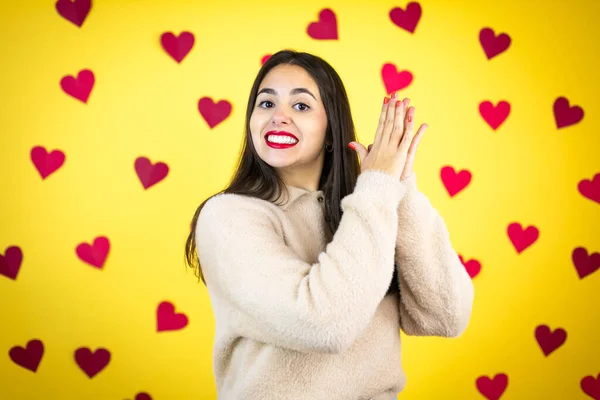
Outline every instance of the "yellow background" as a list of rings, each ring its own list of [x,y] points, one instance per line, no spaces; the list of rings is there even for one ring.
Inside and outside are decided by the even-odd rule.
[[[388,61],[415,74],[414,82],[400,94],[412,98],[418,124],[429,123],[415,162],[420,187],[445,219],[458,253],[481,262],[483,271],[474,279],[476,296],[470,328],[460,339],[403,337],[403,363],[409,378],[401,399],[480,399],[474,381],[480,376],[507,373],[510,381],[502,399],[585,399],[579,380],[600,373],[599,328],[600,271],[580,281],[570,258],[574,248],[582,246],[591,252],[600,252],[600,205],[578,194],[577,183],[600,172],[600,154],[598,82],[599,2],[582,0],[564,2],[528,1],[422,0],[423,15],[413,36],[390,22],[389,10],[407,5],[393,1],[205,2],[199,0],[95,1],[82,29],[58,16],[52,0],[0,2],[2,125],[0,144],[0,255],[12,244],[23,248],[23,265],[15,282],[0,275],[0,399],[133,399],[138,392],[147,392],[155,399],[215,399],[211,361],[214,321],[207,291],[183,265],[183,247],[191,217],[200,202],[226,185],[239,154],[247,96],[263,55],[288,47],[321,55],[337,69],[348,90],[360,141],[371,144],[385,91],[379,71]],[[113,356],[107,368],[90,380],[75,364],[72,353],[80,346],[109,348]],[[95,72],[96,84],[86,105],[62,92],[58,81],[87,67]],[[111,250],[103,270],[93,268],[77,259],[74,247],[104,234],[111,240]],[[66,152],[66,164],[43,182],[28,155],[36,144]],[[36,337],[44,341],[45,353],[36,374],[13,364],[7,351]],[[160,48],[161,33],[187,31],[195,33],[195,47],[179,65]],[[170,165],[168,178],[144,191],[132,165],[139,155]],[[229,100],[234,105],[231,117],[211,130],[196,109],[199,97]],[[323,8],[331,8],[337,14],[339,41],[312,40],[305,30]],[[156,333],[156,306],[165,299],[189,317],[189,325],[181,331]],[[559,95],[584,108],[585,115],[581,123],[557,131],[551,107]],[[518,256],[507,237],[506,227],[513,220],[540,228],[540,239]],[[533,336],[539,323],[567,330],[566,344],[545,358]],[[508,51],[487,61],[477,37],[484,26],[512,36]],[[450,199],[438,176],[444,164],[473,172],[471,185]],[[511,116],[494,132],[478,114],[478,105],[483,100],[511,102]]]

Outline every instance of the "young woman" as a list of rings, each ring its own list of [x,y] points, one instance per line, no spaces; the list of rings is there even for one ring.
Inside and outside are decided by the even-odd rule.
[[[251,90],[246,113],[246,127],[241,159],[233,180],[225,190],[209,198],[197,209],[186,245],[186,260],[207,286],[216,322],[213,365],[218,397],[223,400],[368,400],[394,400],[406,384],[401,362],[400,329],[406,334],[457,337],[467,328],[473,301],[473,285],[451,244],[443,220],[424,195],[418,191],[412,165],[417,143],[428,125],[424,124],[414,133],[414,108],[393,96],[384,100],[372,148],[357,144],[349,102],[341,78],[327,62],[315,55],[285,50],[272,55],[260,69]]]

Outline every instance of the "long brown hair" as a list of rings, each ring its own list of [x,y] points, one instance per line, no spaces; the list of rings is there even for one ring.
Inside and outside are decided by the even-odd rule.
[[[348,142],[356,141],[354,124],[346,91],[341,79],[332,66],[323,59],[315,55],[287,49],[280,51],[270,56],[260,69],[254,81],[247,104],[244,140],[237,169],[230,183],[226,188],[203,201],[197,209],[192,219],[191,230],[185,243],[185,262],[206,285],[196,250],[196,239],[195,234],[198,217],[204,205],[211,197],[225,193],[244,195],[269,201],[277,199],[286,188],[274,169],[259,157],[253,145],[249,124],[256,100],[259,87],[263,79],[271,69],[280,64],[287,64],[300,66],[308,72],[317,84],[327,116],[327,128],[325,140],[333,145],[333,152],[326,152],[318,189],[324,192],[325,217],[331,232],[335,233],[342,217],[341,200],[353,191],[360,170],[358,154],[347,147]]]

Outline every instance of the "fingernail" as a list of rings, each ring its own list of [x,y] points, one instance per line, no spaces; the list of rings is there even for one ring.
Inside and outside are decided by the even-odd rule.
[[[396,98],[397,94],[396,92],[393,92],[391,97],[394,98]]]
[[[388,104],[390,100],[388,97],[385,97],[384,100],[384,104]]]
[[[356,145],[354,143],[350,142],[348,145],[351,149],[355,150],[356,149]]]
[[[402,105],[402,102],[401,102],[396,102],[395,107],[399,107],[401,103]]]
[[[410,114],[408,117],[408,122],[412,122],[412,117]]]

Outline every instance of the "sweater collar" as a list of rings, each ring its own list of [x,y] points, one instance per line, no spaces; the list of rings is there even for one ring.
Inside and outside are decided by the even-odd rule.
[[[289,194],[289,198],[285,198],[285,194],[282,194],[283,198],[283,202],[282,208],[287,208],[299,200],[305,198],[317,202],[319,198],[323,199],[323,191],[321,190],[314,191],[310,190],[289,185],[285,185]]]

